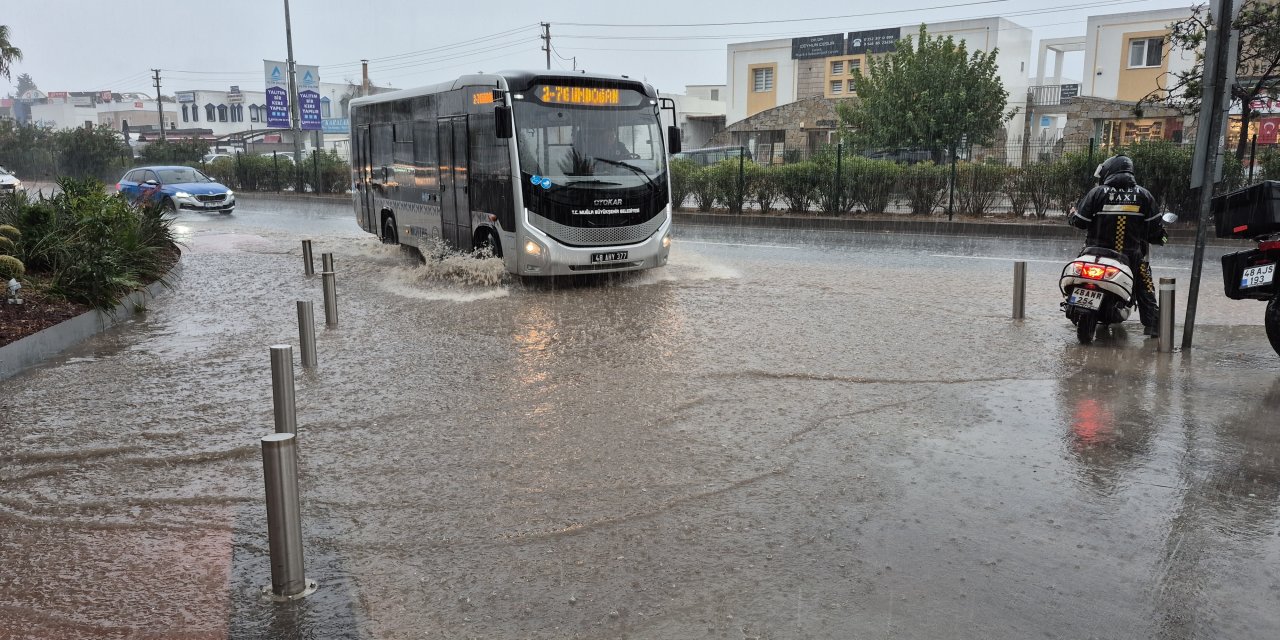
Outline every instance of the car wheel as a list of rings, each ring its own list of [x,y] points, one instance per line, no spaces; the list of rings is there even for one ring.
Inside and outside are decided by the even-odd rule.
[[[162,205],[165,212],[170,213],[177,213],[178,208],[175,201],[171,198],[166,197]]]

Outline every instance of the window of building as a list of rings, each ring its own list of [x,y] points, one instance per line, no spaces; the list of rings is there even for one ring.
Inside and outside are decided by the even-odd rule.
[[[328,97],[321,98],[321,114],[322,118],[332,118],[331,102]]]
[[[233,107],[233,112],[235,117],[235,121],[240,122],[244,122],[244,108],[242,104],[238,104]]]
[[[253,122],[259,122],[259,113],[257,105],[250,105],[249,109],[250,121]]]
[[[855,88],[855,81],[851,79],[847,81],[847,94],[852,95],[856,93]]]
[[[1129,67],[1157,67],[1161,65],[1162,60],[1163,36],[1153,38],[1143,38],[1135,39],[1130,42],[1129,55]]]
[[[850,75],[859,75],[861,71],[861,60],[854,59],[849,61],[849,71]]]
[[[843,94],[844,80],[835,80],[830,82],[830,93],[834,95],[838,95]]]
[[[217,108],[218,121],[223,122],[228,122],[228,110],[226,105],[218,105]]]
[[[184,123],[189,121],[189,112],[187,104],[183,104],[181,108],[182,110],[182,119]]]
[[[773,89],[773,68],[758,68],[753,70],[753,92],[771,92]]]
[[[845,60],[840,60],[831,62],[831,75],[835,76],[844,74],[845,64]]]
[[[216,121],[216,113],[215,106],[210,103],[205,105],[206,119],[207,121],[212,122]]]
[[[710,89],[710,99],[714,101],[719,101],[719,89]]]

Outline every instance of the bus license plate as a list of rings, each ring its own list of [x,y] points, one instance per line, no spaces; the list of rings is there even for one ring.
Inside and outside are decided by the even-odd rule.
[[[1242,275],[1240,289],[1262,286],[1273,282],[1276,264],[1271,264],[1261,265],[1249,268],[1244,270]]]
[[[620,252],[596,253],[591,254],[591,263],[613,262],[628,259],[628,251],[618,251]]]
[[[1095,310],[1099,309],[1104,295],[1099,291],[1088,289],[1074,289],[1068,300],[1068,304]]]

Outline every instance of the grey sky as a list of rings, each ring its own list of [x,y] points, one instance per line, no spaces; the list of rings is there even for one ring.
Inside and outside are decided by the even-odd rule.
[[[358,79],[360,58],[371,59],[371,77],[377,84],[404,87],[428,84],[471,71],[546,67],[538,22],[551,22],[553,69],[579,68],[646,78],[660,90],[679,93],[686,84],[716,84],[725,82],[726,43],[821,34],[977,17],[1002,16],[1031,29],[1036,39],[1083,35],[1087,15],[1190,6],[1189,0],[860,0],[835,4],[829,0],[738,0],[734,2],[694,2],[689,0],[516,2],[509,0],[484,2],[291,0],[294,48],[298,63],[320,64],[323,81]],[[24,59],[15,65],[11,83],[0,79],[0,94],[9,94],[19,74],[28,72],[44,91],[103,90],[153,92],[149,69],[162,68],[164,93],[188,89],[263,88],[262,59],[286,58],[283,0],[220,0],[216,2],[163,2],[151,4],[108,0],[7,1],[0,22],[10,26],[12,42],[24,51]],[[1068,58],[1065,73],[1075,78],[1082,59]],[[704,22],[696,27],[638,25],[674,25]]]

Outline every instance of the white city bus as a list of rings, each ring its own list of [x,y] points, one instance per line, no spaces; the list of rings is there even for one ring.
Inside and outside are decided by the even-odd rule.
[[[362,228],[387,242],[422,247],[442,240],[448,247],[465,252],[488,246],[514,274],[529,276],[636,270],[664,265],[668,259],[672,218],[667,153],[679,151],[679,131],[671,126],[664,137],[660,119],[660,100],[651,85],[626,78],[580,73],[509,72],[463,76],[449,83],[355,99],[350,104],[355,214]]]

